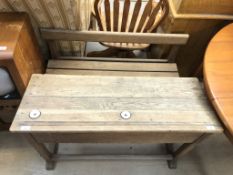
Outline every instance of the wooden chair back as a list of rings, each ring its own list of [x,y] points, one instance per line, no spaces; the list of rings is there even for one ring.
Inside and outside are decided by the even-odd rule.
[[[94,14],[93,14],[97,21],[98,26],[100,31],[128,32],[147,33],[156,32],[159,25],[164,20],[168,13],[169,9],[167,0],[149,0],[144,7],[142,4],[142,0],[138,0],[133,2],[129,0],[124,0],[123,4],[123,8],[120,8],[120,4],[119,0],[95,0],[94,5]],[[131,6],[134,10],[129,10]]]

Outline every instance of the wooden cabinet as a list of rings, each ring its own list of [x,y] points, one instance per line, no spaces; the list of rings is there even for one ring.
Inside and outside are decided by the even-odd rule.
[[[162,25],[163,30],[166,32],[182,33],[186,33],[190,34],[190,38],[186,46],[185,45],[177,55],[177,62],[180,72],[180,76],[193,76],[202,62],[205,50],[209,41],[216,32],[223,26],[233,20],[233,5],[232,0],[169,0],[170,12],[169,16]]]
[[[0,44],[1,48],[0,53],[0,67],[5,68],[9,73],[15,85],[18,92],[21,96],[23,95],[30,79],[31,75],[35,73],[44,73],[44,64],[43,59],[40,53],[36,38],[35,38],[33,30],[30,23],[30,20],[26,13],[0,13]],[[5,119],[1,118],[4,122],[8,115],[11,119],[17,108],[19,102],[15,99],[8,100],[4,99],[0,99],[0,116],[4,117]]]
[[[199,14],[221,14],[226,15],[224,14],[233,15],[233,1],[231,0],[172,0],[174,7],[177,12],[178,13],[182,14],[183,13],[190,14],[194,13]]]

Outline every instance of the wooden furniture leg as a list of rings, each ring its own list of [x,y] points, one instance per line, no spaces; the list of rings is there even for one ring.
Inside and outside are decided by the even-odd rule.
[[[139,160],[143,159],[144,160],[167,160],[169,169],[176,169],[177,167],[177,162],[178,158],[184,155],[189,152],[198,144],[208,136],[211,134],[204,134],[202,135],[193,142],[191,143],[185,143],[181,145],[178,149],[174,151],[173,148],[173,144],[166,144],[166,149],[168,154],[162,155],[154,155],[150,156],[146,155],[136,155],[138,156],[132,155],[93,155],[71,154],[58,154],[58,148],[59,144],[58,143],[54,143],[53,145],[50,144],[51,151],[49,151],[43,143],[39,143],[31,134],[25,134],[25,136],[29,142],[37,151],[46,162],[46,169],[49,170],[54,170],[57,161],[62,160],[94,160],[92,159],[99,160],[104,160],[108,159],[119,160],[123,159],[130,160],[134,159]]]
[[[38,141],[30,134],[24,134],[24,135],[29,142],[37,151],[40,155],[46,162],[46,169],[49,170],[54,170],[55,166],[55,162],[56,161],[52,160],[53,153],[50,152],[43,143],[36,142]],[[54,147],[55,148],[53,152],[56,152],[58,150],[58,146],[56,143]]]
[[[9,130],[10,124],[9,123],[5,123],[0,117],[0,131],[2,131]]]
[[[171,144],[166,144],[166,148],[168,153],[172,154],[173,158],[172,160],[168,160],[167,163],[168,161],[168,167],[171,169],[176,169],[177,165],[177,159],[182,156],[189,152],[190,151],[198,144],[202,141],[208,136],[211,134],[204,134],[202,135],[193,142],[191,143],[185,143],[179,147],[176,151],[173,151],[173,145]]]

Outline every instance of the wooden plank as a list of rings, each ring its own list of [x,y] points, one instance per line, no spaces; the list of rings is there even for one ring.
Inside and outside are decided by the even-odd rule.
[[[48,74],[53,74],[70,75],[93,75],[110,76],[147,76],[164,77],[179,77],[179,76],[178,72],[145,72],[127,71],[106,71],[100,70],[102,71],[92,70],[86,70],[68,69],[61,69],[57,68],[59,69],[47,69],[46,72]]]
[[[139,23],[137,28],[136,32],[141,32],[146,20],[148,16],[150,16],[152,8],[152,4],[153,0],[149,0],[144,10]]]
[[[46,74],[44,75],[33,75],[10,131],[29,132],[22,130],[21,126],[30,126],[30,132],[40,132],[89,133],[128,133],[136,132],[146,133],[150,132],[155,133],[187,132],[188,133],[218,133],[223,131],[214,113],[208,104],[198,80],[194,78],[186,78],[130,77],[118,77],[110,76],[106,77],[100,76],[78,76],[52,75]],[[32,109],[39,109],[42,115],[36,120],[29,119],[28,115]],[[132,116],[127,120],[122,119],[119,114],[123,111],[130,111]]]
[[[161,6],[162,1],[158,1],[160,2],[156,3],[155,7],[153,8],[151,13],[149,17],[149,20],[148,20],[144,29],[143,32],[147,32],[147,30],[148,30],[152,27],[155,22],[157,16]]]
[[[164,22],[167,17],[168,19],[169,13],[169,5],[167,1],[168,0],[164,0],[160,2],[162,3],[161,6],[161,11],[160,15],[157,15],[159,16],[155,18],[156,22],[151,26],[151,28],[147,31],[153,33],[158,32],[157,30],[160,25],[160,24]]]
[[[56,57],[56,59],[71,60],[76,61],[74,60],[91,61],[99,61],[116,62],[136,62],[141,63],[139,62],[148,63],[165,63],[169,61],[165,59],[159,59],[153,58],[147,59],[149,58],[122,58],[106,57],[85,57],[69,56],[58,56],[60,57]]]
[[[105,16],[106,24],[105,22],[106,26],[107,31],[111,31],[111,19],[110,8],[110,4],[109,0],[105,0],[104,2],[105,8]]]
[[[152,72],[150,71],[157,72],[168,72],[166,71],[173,72],[177,72],[177,69],[176,64],[172,63],[141,63],[129,62],[131,63],[125,62],[110,62],[90,61],[82,61],[74,60],[76,61],[70,60],[50,60],[48,64],[48,68],[74,69],[91,70],[105,70],[114,71],[112,70],[119,71],[131,71],[148,72]]]
[[[122,18],[121,28],[121,32],[125,32],[126,30],[127,23],[128,19],[129,10],[130,6],[130,0],[125,0],[124,3],[123,13]]]
[[[94,4],[94,8],[95,16],[97,20],[98,26],[100,31],[103,31],[103,27],[100,16],[99,7],[99,3],[101,3],[101,1],[99,0],[95,0]]]
[[[90,133],[92,134],[84,133],[76,134],[68,133],[70,134],[60,133],[48,134],[47,132],[46,134],[40,133],[34,133],[33,136],[34,137],[39,141],[37,142],[50,142],[71,143],[123,143],[129,143],[133,144],[137,143],[138,144],[145,143],[152,144],[159,143],[163,143],[169,141],[169,143],[189,143],[193,141],[200,136],[200,133],[155,133],[143,133],[137,132],[139,133],[115,133],[117,134],[109,133],[94,133],[96,134]]]
[[[124,33],[120,32],[116,32],[90,31],[72,31],[68,30],[50,29],[41,29],[41,33],[43,38],[47,40],[70,40],[75,41],[73,40],[82,41],[103,42],[117,42],[134,43],[155,44],[186,44],[187,40],[188,40],[189,36],[188,34],[173,34],[151,33],[130,33],[126,32]]]
[[[130,23],[129,32],[133,32],[135,28],[135,27],[138,17],[141,7],[141,0],[137,0],[137,2],[136,2],[132,16],[131,22]]]
[[[45,144],[39,143],[38,142],[31,134],[24,134],[24,136],[33,147],[39,152],[41,157],[42,157],[47,161],[51,161],[52,155],[44,145]]]
[[[197,79],[189,78],[179,78],[171,77],[173,78],[165,77],[125,77],[103,76],[105,77],[97,76],[77,76],[55,75],[48,75],[34,75],[35,79],[30,88],[30,95],[34,95],[36,94],[40,96],[44,94],[46,96],[56,96],[58,93],[61,96],[79,97],[80,93],[85,92],[81,97],[89,97],[93,95],[93,99],[96,94],[96,97],[100,96],[121,97],[132,97],[136,98],[143,97],[153,97],[180,98],[178,99],[187,98],[195,98],[192,100],[199,98],[202,100],[206,99],[201,87]],[[113,87],[117,87],[117,89],[113,91]],[[70,87],[68,84],[75,85]],[[98,83],[98,87],[94,86]],[[50,81],[51,78],[55,79]],[[58,86],[61,90],[57,89]],[[154,90],[157,93],[153,93]],[[76,89],[75,87],[80,87]],[[67,93],[62,93],[65,91]],[[169,89],[173,89],[172,91]]]
[[[211,135],[209,134],[204,134],[202,135],[197,139],[193,142],[192,143],[188,143],[184,144],[175,151],[173,155],[175,159],[176,159],[183,156],[184,155],[190,151],[202,141],[209,136]]]
[[[53,59],[61,55],[60,52],[58,44],[60,44],[55,42],[57,41],[48,41],[48,44],[50,51],[52,59]]]
[[[177,119],[183,119],[183,123],[189,122],[189,120],[195,120],[191,125],[197,124],[203,121],[201,116],[205,110],[206,116],[210,117],[213,113],[210,109],[208,112],[208,103],[204,102],[207,98],[195,98],[195,96],[192,96],[188,99],[182,98],[178,98],[177,95],[173,98],[169,93],[166,97],[162,91],[162,95],[169,99],[162,98],[157,95],[150,98],[149,99],[147,91],[137,95],[139,97],[132,98],[128,97],[131,95],[128,91],[125,98],[122,94],[116,95],[112,93],[113,97],[108,97],[107,101],[105,96],[107,96],[111,93],[109,91],[105,93],[101,96],[98,95],[98,92],[93,92],[85,91],[86,94],[81,97],[74,93],[80,93],[80,91],[76,91],[68,94],[61,95],[58,97],[56,97],[57,94],[50,91],[45,95],[48,95],[49,99],[44,98],[46,97],[39,97],[40,93],[36,91],[31,94],[34,99],[35,100],[26,106],[31,109],[33,107],[37,106],[37,108],[42,109],[45,113],[43,116],[43,121],[55,120],[57,122],[63,122],[65,118],[59,117],[69,110],[73,113],[69,113],[69,121],[79,121],[81,124],[83,119],[87,120],[91,123],[91,122],[95,122],[100,123],[99,118],[94,118],[88,119],[92,115],[100,115],[102,110],[109,110],[108,114],[103,114],[103,116],[106,116],[105,122],[110,122],[113,126],[123,122],[118,120],[119,111],[122,109],[127,108],[127,110],[133,111],[135,112],[134,117],[129,123],[132,122],[138,123],[142,122],[151,122],[150,124],[156,123],[158,119],[163,123],[165,122],[176,123],[175,121],[171,121],[171,119],[168,115],[170,111],[174,111],[172,117],[175,117]],[[64,105],[53,114],[49,114],[49,110],[54,107],[53,101],[55,101],[60,103]],[[28,109],[20,111],[23,112],[20,114],[28,112]],[[90,114],[86,114],[85,110],[90,110]],[[193,114],[193,110],[197,110],[195,117]],[[72,104],[72,102],[80,102],[82,103]],[[170,104],[168,110],[166,104]],[[84,88],[82,84],[79,88]],[[69,100],[67,96],[72,96]],[[203,103],[198,104],[199,100]],[[90,86],[85,89],[89,90]],[[27,98],[24,103],[28,102]],[[185,114],[186,118],[182,118]],[[51,96],[47,94],[50,92]],[[80,114],[79,115],[75,117],[76,114]],[[100,90],[97,87],[96,90]],[[144,116],[142,120],[141,116]],[[98,96],[98,97],[91,97],[94,96]],[[129,104],[126,106],[127,103],[131,103]],[[96,125],[94,123],[91,124]]]
[[[114,24],[114,30],[113,31],[117,32],[118,30],[119,16],[119,0],[114,0],[114,10],[113,8],[114,12],[113,11],[114,15],[113,19],[114,21],[113,20]]]
[[[132,161],[139,160],[151,160],[149,161],[156,160],[172,160],[173,158],[171,154],[159,155],[126,155],[118,154],[116,155],[112,154],[108,155],[104,154],[105,155],[95,154],[84,154],[86,155],[75,154],[69,155],[71,154],[57,154],[53,156],[53,160],[57,161],[72,160],[90,160],[94,161],[103,160],[101,161],[105,160],[109,161],[110,160],[118,160],[123,161],[121,160],[127,161],[134,160]]]

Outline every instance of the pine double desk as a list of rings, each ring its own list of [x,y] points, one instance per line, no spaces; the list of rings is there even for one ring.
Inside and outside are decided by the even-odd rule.
[[[53,169],[56,161],[62,160],[87,159],[88,156],[91,160],[100,159],[143,159],[160,159],[167,160],[170,168],[175,168],[177,158],[188,152],[208,135],[213,134],[222,133],[223,130],[212,108],[210,107],[202,87],[196,78],[162,77],[150,77],[140,76],[136,77],[124,76],[88,76],[54,75],[47,74],[43,75],[33,75],[16,115],[10,130],[13,132],[23,134],[34,147],[47,162],[47,169]],[[167,155],[76,155],[70,155],[57,153],[58,143],[136,143],[140,144],[151,143],[165,143],[167,150]],[[50,152],[45,145],[45,143],[53,143],[54,149]],[[172,150],[172,143],[182,144],[178,149]]]
[[[204,80],[208,95],[219,117],[225,126],[225,132],[233,143],[233,23],[228,25],[219,31],[213,38],[210,42],[207,49],[205,54],[204,67]]]

